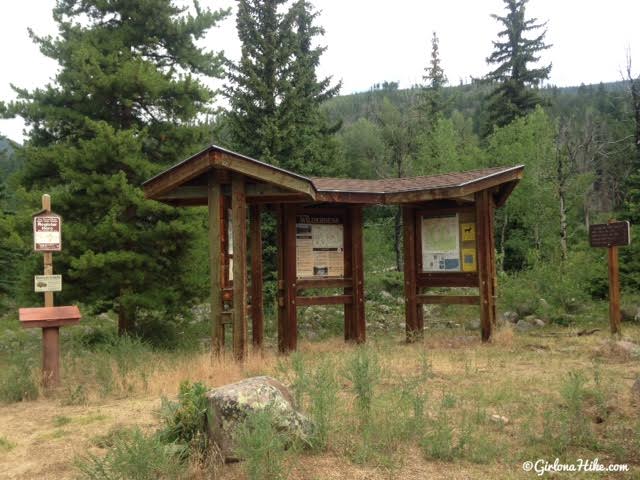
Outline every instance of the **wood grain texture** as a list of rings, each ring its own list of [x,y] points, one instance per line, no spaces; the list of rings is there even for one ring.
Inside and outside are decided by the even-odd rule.
[[[209,235],[208,241],[209,245],[210,285],[210,317],[212,337],[212,350],[214,354],[219,354],[223,348],[224,336],[224,328],[222,325],[222,284],[224,273],[224,261],[222,253],[223,245],[222,219],[221,190],[220,184],[216,181],[215,174],[209,175],[208,194],[208,213]]]
[[[412,207],[402,206],[404,259],[404,277],[405,311],[406,337],[407,342],[412,342],[422,337],[422,333],[423,327],[419,323],[417,296],[417,289],[416,226],[414,210]]]
[[[254,205],[250,207],[250,233],[249,237],[250,241],[251,263],[251,307],[252,329],[252,342],[255,347],[261,348],[263,343],[264,333],[263,287],[262,237],[261,232],[261,221],[262,207]]]
[[[244,360],[247,355],[247,264],[246,260],[247,240],[246,220],[247,212],[244,187],[245,183],[244,177],[240,175],[232,175],[232,198],[231,202],[232,214],[233,260],[233,350],[235,358],[240,361]]]

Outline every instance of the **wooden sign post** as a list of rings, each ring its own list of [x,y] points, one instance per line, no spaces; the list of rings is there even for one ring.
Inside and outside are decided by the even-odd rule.
[[[611,334],[621,334],[620,295],[619,269],[618,252],[618,246],[626,246],[630,244],[630,225],[628,221],[618,222],[611,220],[606,224],[601,224],[591,225],[589,231],[590,246],[595,247],[608,247],[609,292],[610,308],[609,306]]]
[[[76,306],[61,307],[54,307],[53,291],[61,291],[61,277],[53,275],[52,251],[61,251],[61,228],[62,220],[60,216],[51,212],[51,200],[49,194],[43,194],[42,199],[42,210],[33,216],[34,251],[43,252],[44,268],[44,275],[36,277],[34,283],[35,290],[44,292],[44,308],[21,308],[19,312],[22,326],[26,328],[42,327],[43,349],[42,370],[44,387],[51,388],[58,386],[60,379],[59,327],[78,322],[81,314]]]

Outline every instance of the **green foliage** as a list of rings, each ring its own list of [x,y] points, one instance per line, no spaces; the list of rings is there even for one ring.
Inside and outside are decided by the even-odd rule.
[[[180,447],[165,444],[156,435],[145,435],[139,428],[118,431],[109,440],[109,449],[104,457],[100,457],[91,453],[77,458],[75,464],[81,479],[86,480],[108,480],[129,479],[144,480],[173,479],[186,478],[184,471],[185,469],[180,460],[182,452]]]
[[[0,436],[0,452],[7,452],[12,450],[15,448],[16,444],[10,441],[4,436]]]
[[[226,118],[233,147],[244,154],[302,173],[326,173],[328,168],[335,168],[335,164],[329,162],[336,146],[329,137],[337,128],[330,126],[319,108],[320,104],[337,93],[339,86],[330,86],[331,78],[318,79],[315,72],[325,48],[314,46],[317,36],[323,35],[324,30],[314,24],[318,14],[307,0],[298,0],[288,7],[283,0],[263,2],[255,0],[243,0],[238,3],[237,30],[242,46],[242,55],[238,64],[230,64],[229,81],[226,92],[231,107]]]
[[[316,368],[312,375],[309,388],[310,406],[310,410],[311,418],[314,426],[314,430],[310,440],[313,449],[319,451],[326,450],[329,444],[329,436],[335,415],[335,410],[338,399],[339,384],[335,375],[335,365],[330,361],[325,358]]]
[[[160,169],[200,147],[207,137],[207,126],[194,123],[199,115],[209,112],[214,93],[197,79],[198,75],[221,76],[221,55],[206,51],[195,45],[227,12],[177,7],[169,0],[147,0],[135,2],[115,2],[63,0],[53,10],[60,35],[53,37],[32,36],[43,54],[59,63],[60,68],[52,84],[31,92],[17,88],[18,100],[8,106],[8,114],[22,116],[32,127],[27,144],[21,153],[26,161],[21,183],[30,191],[33,211],[40,192],[46,191],[52,195],[53,207],[65,220],[65,249],[56,258],[57,268],[67,274],[62,300],[71,302],[80,299],[103,310],[119,310],[122,330],[132,330],[140,311],[161,308],[170,319],[190,298],[186,257],[198,227],[189,216],[169,207],[144,199],[140,184]]]
[[[181,383],[177,402],[173,402],[163,398],[160,415],[164,427],[159,433],[159,437],[164,443],[183,445],[185,453],[204,452],[207,447],[206,418],[207,402],[206,394],[207,388],[203,384],[198,382],[191,384],[187,381]]]
[[[370,348],[366,347],[358,347],[347,361],[343,375],[351,383],[351,387],[355,395],[356,401],[356,408],[362,428],[370,423],[371,419],[371,412],[376,386],[380,379],[381,373],[381,368],[378,356],[376,352]]]
[[[535,107],[541,103],[541,97],[531,87],[537,87],[541,81],[548,78],[551,69],[551,65],[530,68],[529,64],[538,62],[540,52],[551,47],[544,43],[545,31],[533,38],[526,38],[526,34],[545,27],[546,23],[539,24],[537,18],[525,19],[525,7],[529,0],[504,0],[507,12],[505,16],[491,15],[505,28],[498,34],[499,40],[493,42],[494,50],[487,60],[488,64],[496,64],[497,68],[487,75],[487,79],[499,82],[491,95],[489,105],[490,117],[487,131],[490,132],[494,126],[503,126],[507,125],[517,118],[533,111]]]
[[[237,431],[235,438],[236,442],[238,455],[245,460],[244,467],[249,480],[282,480],[286,478],[285,468],[286,446],[287,440],[284,434],[276,429],[274,425],[273,412],[268,408],[251,413]]]
[[[560,319],[564,313],[575,313],[577,309],[595,299],[603,298],[607,290],[606,262],[602,257],[602,252],[593,249],[573,252],[565,262],[541,262],[525,270],[505,276],[500,279],[500,297],[506,309],[515,310],[524,305],[533,313],[552,319]],[[541,302],[541,297],[546,302]]]
[[[34,375],[34,367],[32,359],[28,354],[18,352],[14,352],[11,357],[11,361],[8,366],[4,368],[0,375],[0,402],[7,403],[34,400],[38,398],[39,391],[37,382]]]

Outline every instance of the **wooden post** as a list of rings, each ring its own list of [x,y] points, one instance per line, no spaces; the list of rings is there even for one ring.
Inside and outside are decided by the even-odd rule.
[[[252,328],[252,341],[254,346],[261,348],[263,343],[264,329],[263,296],[263,275],[262,252],[261,221],[262,206],[253,204],[250,208],[250,239],[251,261],[251,306]]]
[[[286,312],[287,312],[285,299],[284,262],[285,251],[284,234],[284,209],[282,204],[278,204],[276,208],[276,218],[277,222],[276,229],[277,251],[277,307],[278,314],[277,317],[277,329],[278,349],[280,353],[285,353],[287,349],[286,328]]]
[[[351,233],[351,243],[344,247],[352,249],[351,258],[352,266],[351,270],[353,299],[352,304],[352,339],[362,344],[366,339],[366,325],[364,295],[364,279],[363,256],[363,216],[362,207],[359,206],[349,207],[349,221]]]
[[[485,190],[475,193],[476,211],[477,254],[481,323],[481,333],[482,341],[486,342],[491,339],[493,326],[495,322],[494,291],[494,281],[493,274],[494,270],[491,265],[493,258],[492,252],[493,246],[491,243],[493,236],[491,232],[492,227],[491,222],[491,208],[492,208],[489,191]]]
[[[241,361],[245,359],[247,354],[247,271],[246,254],[247,246],[246,223],[246,209],[245,184],[243,175],[233,174],[232,179],[232,199],[231,203],[232,211],[233,264],[233,350],[235,358]]]
[[[404,258],[404,283],[405,305],[406,338],[409,343],[421,338],[423,334],[422,327],[419,322],[417,296],[416,249],[415,218],[413,207],[402,206],[403,230]]]
[[[497,274],[496,265],[495,242],[494,224],[495,212],[495,204],[493,196],[488,192],[488,213],[489,250],[489,261],[491,284],[490,282],[491,290],[491,309],[492,307],[491,318],[492,324],[495,328],[497,325]]]
[[[224,269],[222,252],[221,211],[221,186],[216,180],[214,171],[209,175],[208,192],[208,218],[209,228],[210,268],[210,276],[211,310],[210,317],[212,332],[212,353],[219,354],[223,348],[224,335],[222,321],[222,286],[221,281]]]
[[[297,348],[297,312],[296,297],[297,293],[296,276],[296,210],[294,205],[284,205],[284,218],[283,233],[284,239],[283,266],[284,314],[283,325],[286,351],[295,351]]]
[[[343,231],[344,232],[343,239],[344,250],[343,253],[343,274],[345,278],[353,278],[353,260],[352,262],[353,253],[352,242],[351,213],[350,209],[347,209],[347,213],[344,218]],[[344,338],[345,342],[349,342],[355,339],[354,314],[354,309],[355,303],[351,302],[344,305]],[[353,297],[354,293],[354,286],[353,282],[343,289],[343,294]]]
[[[618,246],[610,246],[608,249],[608,262],[609,284],[609,298],[610,328],[613,335],[621,334],[620,294],[619,269],[618,250]],[[610,219],[608,223],[613,223],[616,221]]]
[[[60,368],[59,327],[46,327],[42,329],[43,350],[42,355],[42,366],[43,383],[46,388],[54,388],[58,386],[60,381]],[[53,271],[52,252],[46,250],[43,254],[43,262],[44,266],[43,271],[44,275],[52,275]],[[51,196],[45,193],[42,197],[42,210],[47,213],[51,213]],[[53,292],[44,292],[44,307],[54,307],[54,299]]]

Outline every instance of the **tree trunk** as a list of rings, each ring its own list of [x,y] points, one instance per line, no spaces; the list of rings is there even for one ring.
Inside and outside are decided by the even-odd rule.
[[[396,267],[398,272],[403,272],[402,240],[402,226],[401,208],[397,207],[395,219],[394,243],[396,262]]]
[[[563,261],[567,259],[568,254],[567,239],[567,224],[566,207],[565,192],[562,186],[559,190],[559,198],[560,220],[560,235],[561,257]]]
[[[128,334],[132,332],[135,324],[134,316],[131,308],[120,304],[118,308],[118,332],[119,336],[123,336]],[[121,298],[125,293],[122,289],[120,293]]]

